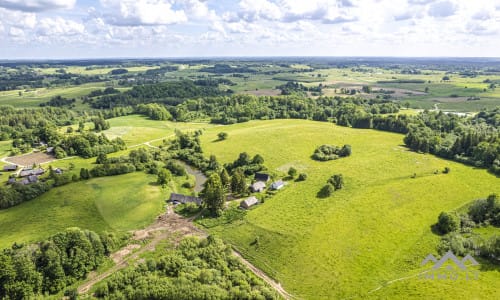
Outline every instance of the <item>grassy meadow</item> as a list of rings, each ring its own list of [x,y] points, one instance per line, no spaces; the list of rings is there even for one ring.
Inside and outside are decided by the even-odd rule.
[[[128,116],[109,119],[111,127],[109,130],[104,131],[104,134],[110,138],[121,137],[129,147],[151,141],[165,139],[163,138],[173,137],[176,129],[184,131],[192,131],[200,129],[210,128],[214,126],[213,124],[203,123],[188,123],[150,120],[148,117],[137,115]]]
[[[493,192],[500,193],[499,179],[482,169],[477,169],[428,155],[411,152],[402,146],[402,135],[372,130],[359,130],[336,126],[330,123],[296,120],[276,120],[251,122],[206,130],[201,139],[205,155],[215,154],[220,162],[234,161],[240,152],[247,151],[250,155],[261,154],[271,172],[284,174],[292,166],[309,175],[305,182],[292,182],[274,196],[250,211],[244,219],[229,225],[212,228],[211,232],[230,242],[255,264],[279,281],[290,292],[299,298],[312,299],[371,298],[377,299],[398,298],[466,298],[487,299],[500,294],[500,268],[486,266],[480,270],[480,280],[468,282],[433,281],[412,277],[426,269],[419,266],[426,254],[435,253],[440,238],[431,232],[430,226],[435,223],[440,212],[458,209],[473,200]],[[313,161],[310,157],[316,147],[322,144],[352,145],[352,156],[334,161],[324,162]],[[327,198],[321,199],[316,196],[330,176],[337,173],[343,174],[346,187]],[[213,142],[220,131],[228,132],[228,140]],[[442,170],[447,166],[451,168],[451,174],[433,174],[437,170]],[[253,243],[258,236],[259,244]],[[410,178],[416,172],[416,178]]]
[[[41,240],[68,227],[79,227],[100,232],[105,230],[122,232],[147,226],[163,211],[167,190],[163,190],[155,184],[156,176],[138,172],[119,176],[95,178],[87,181],[82,181],[55,188],[36,199],[5,210],[0,210],[0,248],[10,247],[14,242],[29,242]]]

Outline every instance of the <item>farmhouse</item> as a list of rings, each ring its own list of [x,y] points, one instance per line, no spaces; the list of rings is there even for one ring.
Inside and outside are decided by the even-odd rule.
[[[278,181],[272,183],[270,187],[273,190],[278,190],[284,187],[285,183],[282,180],[278,180]]]
[[[261,192],[265,189],[266,185],[265,183],[261,181],[258,181],[256,182],[250,186],[251,191],[254,192]]]
[[[240,207],[247,209],[254,205],[258,204],[259,202],[257,198],[253,196],[250,197],[244,200],[240,203]]]
[[[202,199],[197,197],[184,195],[181,194],[171,193],[170,197],[169,202],[172,202],[174,204],[179,204],[194,203],[201,207],[202,203]]]
[[[17,165],[7,165],[3,167],[3,171],[16,171],[18,167]]]
[[[255,173],[254,177],[256,181],[268,182],[270,179],[270,175],[263,173],[257,173],[259,172]]]

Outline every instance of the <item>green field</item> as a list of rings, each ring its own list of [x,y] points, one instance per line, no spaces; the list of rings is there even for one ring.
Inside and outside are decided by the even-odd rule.
[[[0,210],[0,248],[10,247],[14,242],[31,242],[41,240],[68,227],[78,227],[99,232],[106,230],[122,232],[147,226],[153,222],[156,216],[162,212],[168,190],[163,190],[155,184],[156,176],[137,172],[131,174],[109,177],[97,178],[70,184],[50,190],[49,192],[36,199],[5,210]]]
[[[68,98],[78,98],[86,95],[95,90],[106,88],[106,83],[102,82],[100,83],[91,83],[74,86],[68,86],[48,88],[42,88],[26,90],[22,90],[0,91],[0,105],[11,105],[18,108],[33,107],[38,107],[40,103],[48,102],[52,98],[59,95]],[[75,101],[76,108],[86,108],[86,106],[82,104],[80,100]],[[20,91],[22,95],[19,95]]]
[[[500,193],[499,179],[480,169],[426,155],[411,152],[402,146],[402,135],[372,130],[359,130],[336,126],[332,124],[298,120],[277,120],[252,122],[223,127],[228,134],[228,140],[213,143],[220,128],[207,129],[201,138],[205,155],[215,154],[222,163],[234,161],[239,153],[245,151],[252,155],[259,153],[264,157],[266,166],[273,172],[285,174],[291,166],[309,175],[305,182],[292,182],[273,197],[249,212],[244,220],[222,227],[216,227],[209,230],[236,246],[246,257],[281,283],[290,292],[300,298],[311,299],[371,298],[482,299],[495,299],[500,295],[500,268],[487,266],[481,268],[479,280],[466,282],[438,281],[424,280],[414,276],[424,270],[419,264],[428,253],[435,253],[439,238],[431,232],[430,226],[435,223],[440,212],[458,209],[473,200],[494,192]],[[353,153],[350,157],[328,162],[315,162],[310,157],[315,148],[321,144],[352,145]],[[326,199],[317,199],[317,193],[332,174],[344,174],[345,188]],[[452,169],[450,174],[434,174],[434,170],[442,170],[446,165]],[[257,236],[260,241],[257,247],[254,242]],[[410,178],[416,172],[416,178]]]
[[[132,146],[155,140],[162,139],[174,136],[175,129],[186,131],[191,131],[213,127],[214,125],[206,123],[188,123],[150,120],[146,117],[138,115],[130,115],[130,116],[114,118],[109,120],[111,128],[103,132],[110,138],[120,137],[126,142],[127,146]]]

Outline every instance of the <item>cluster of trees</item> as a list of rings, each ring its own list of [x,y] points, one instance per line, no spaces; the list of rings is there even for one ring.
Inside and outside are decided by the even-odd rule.
[[[232,253],[231,248],[218,239],[210,236],[206,239],[200,240],[193,238],[187,238],[181,241],[178,247],[157,258],[151,258],[139,265],[129,267],[114,274],[103,282],[97,285],[95,296],[100,299],[180,299],[277,299],[278,295],[268,287],[239,261]]]
[[[146,104],[140,104],[136,106],[135,112],[149,117],[150,119],[154,120],[158,120],[162,121],[167,120],[172,120],[172,116],[165,106],[157,103],[150,103]]]
[[[35,109],[16,109],[11,106],[0,106],[0,140],[4,140],[20,138],[25,138],[29,139],[32,130],[50,124],[56,126],[61,126],[73,124],[79,120],[81,116],[77,112],[62,108],[47,107]]]
[[[335,160],[339,158],[340,157],[346,157],[351,155],[352,151],[351,146],[346,144],[347,145],[345,145],[341,147],[329,145],[322,145],[315,149],[314,154],[313,152],[312,158],[319,161],[324,161]]]
[[[114,234],[104,233],[100,235],[94,232],[77,228],[71,228],[50,237],[40,243],[28,245],[20,245],[16,244],[10,249],[5,249],[0,252],[0,299],[31,299],[40,297],[47,294],[56,294],[77,281],[85,278],[87,274],[102,264],[106,256],[119,246],[120,240]]]
[[[287,83],[276,87],[276,89],[282,90],[281,91],[281,95],[291,95],[295,94],[303,96],[307,96],[308,95],[304,92],[311,92],[315,94],[315,95],[319,95],[322,93],[322,89],[323,87],[321,83],[317,86],[313,86],[309,87],[305,86],[304,85],[297,82],[289,81]]]
[[[110,141],[104,134],[97,135],[90,132],[85,132],[77,135],[61,136],[58,142],[52,141],[47,143],[55,146],[55,153],[57,158],[63,158],[68,155],[71,156],[76,155],[85,158],[89,158],[94,157],[101,153],[111,153],[126,149],[126,144],[122,139],[118,137]]]
[[[257,172],[265,170],[264,163],[264,158],[260,154],[256,154],[256,155],[252,157],[246,152],[242,152],[234,162],[225,164],[224,167],[229,173],[236,169],[240,169],[247,176],[252,176]]]
[[[418,116],[412,123],[408,125],[408,132],[404,139],[405,144],[412,150],[427,153],[431,153],[449,159],[453,159],[465,163],[488,168],[495,174],[500,174],[500,130],[498,130],[498,126],[500,118],[500,108],[489,112],[482,112],[472,119],[445,114],[441,112],[437,113],[429,112]]]
[[[70,99],[62,97],[63,96],[58,95],[50,99],[48,102],[40,104],[40,107],[48,106],[55,107],[65,107],[63,106],[71,107],[73,106],[76,100],[75,98]]]
[[[323,198],[325,198],[331,196],[335,191],[343,188],[344,184],[343,175],[341,174],[336,174],[332,176],[327,180],[327,184],[318,192],[318,197]]]
[[[471,234],[474,227],[485,226],[493,226],[500,227],[500,203],[496,194],[491,194],[485,199],[480,199],[473,202],[469,207],[467,213],[463,214],[459,214],[452,212],[441,212],[438,218],[438,222],[434,226],[435,230],[439,233],[444,235],[438,248],[440,253],[444,253],[451,249],[457,255],[464,256],[469,253],[479,255],[497,264],[500,260],[500,236],[493,236],[488,239],[483,238],[479,235]]]

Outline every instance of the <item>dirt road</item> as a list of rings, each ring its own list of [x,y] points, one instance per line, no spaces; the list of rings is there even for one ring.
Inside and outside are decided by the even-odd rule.
[[[187,236],[207,237],[205,232],[193,225],[192,220],[195,218],[185,218],[173,212],[173,208],[169,205],[166,213],[157,218],[155,223],[144,229],[135,231],[132,240],[139,242],[130,244],[111,255],[111,257],[116,265],[101,274],[94,273],[89,274],[87,281],[77,288],[79,294],[87,293],[93,286],[114,273],[138,261],[141,254],[147,251],[154,251],[156,246],[161,242],[168,239],[176,244],[183,238]],[[269,277],[262,271],[243,258],[241,254],[233,250],[233,254],[257,276],[266,282],[280,294],[285,300],[295,298],[283,289],[280,284]],[[141,242],[148,241],[145,245],[141,246]]]

